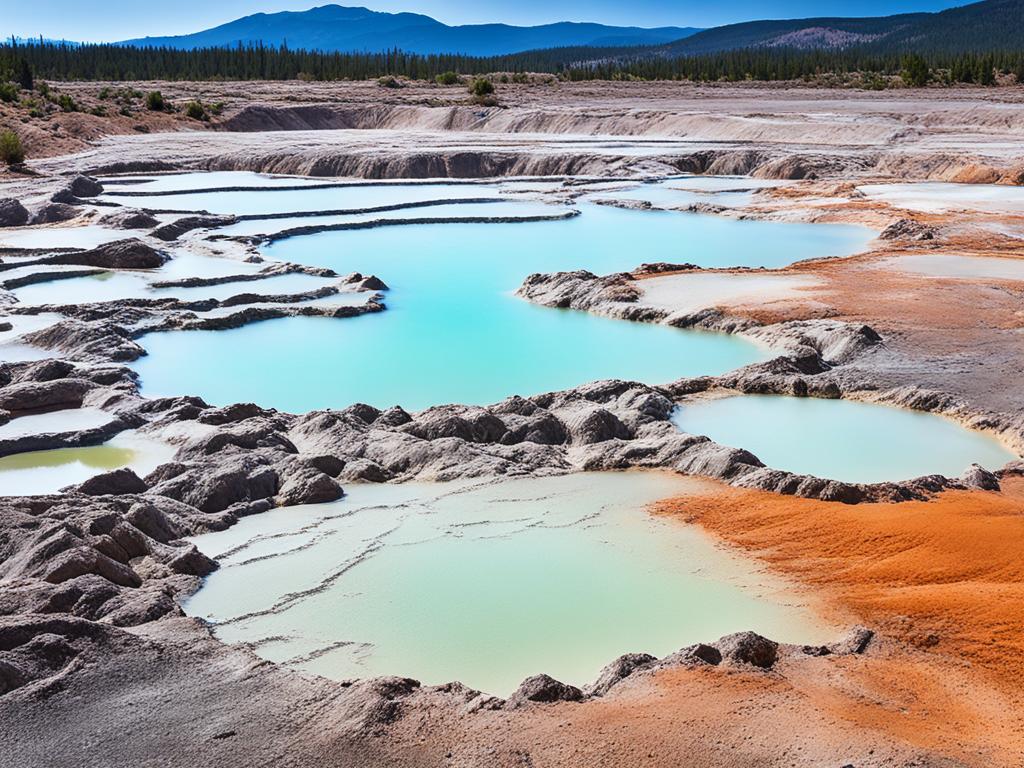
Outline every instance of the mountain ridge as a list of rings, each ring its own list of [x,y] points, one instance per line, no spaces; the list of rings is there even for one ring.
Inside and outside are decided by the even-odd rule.
[[[423,14],[378,12],[362,7],[327,5],[306,10],[251,14],[215,27],[186,35],[138,38],[119,42],[123,45],[188,49],[261,43],[274,46],[287,44],[290,48],[327,51],[381,51],[396,49],[418,54],[449,53],[482,56],[509,54],[538,49],[571,46],[595,47],[660,45],[682,39],[701,30],[690,27],[619,27],[587,22],[561,22],[530,27],[521,27],[505,24],[447,25]]]
[[[943,51],[985,49],[1019,49],[1024,47],[1024,0],[984,0],[936,12],[911,13],[872,17],[823,17],[800,19],[751,21],[708,29],[662,47],[662,53],[672,56],[691,56],[745,48],[787,47],[806,50],[847,48],[856,46],[876,48],[880,50],[902,48],[920,51]]]

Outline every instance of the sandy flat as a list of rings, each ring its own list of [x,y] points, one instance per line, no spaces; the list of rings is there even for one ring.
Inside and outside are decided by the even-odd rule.
[[[802,290],[818,286],[821,281],[813,276],[803,275],[775,275],[705,272],[689,272],[653,277],[640,282],[643,293],[642,304],[673,311],[690,312],[717,306],[735,306],[758,305],[798,298]]]

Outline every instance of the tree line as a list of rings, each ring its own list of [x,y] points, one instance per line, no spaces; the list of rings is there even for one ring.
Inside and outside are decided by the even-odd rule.
[[[933,80],[993,85],[997,73],[1016,75],[1017,82],[1024,83],[1024,50],[977,52],[879,52],[866,48],[811,50],[760,47],[689,56],[668,56],[661,48],[599,48],[577,47],[538,50],[502,56],[477,57],[454,54],[419,55],[396,50],[375,53],[295,50],[258,44],[185,50],[97,44],[73,44],[42,41],[21,44],[13,40],[0,46],[0,80],[18,82],[32,79],[122,81],[145,80],[361,80],[391,76],[427,81],[448,72],[470,75],[489,73],[550,73],[567,80],[610,80],[767,81],[807,79],[830,75],[868,74],[878,76],[901,75],[917,86]]]

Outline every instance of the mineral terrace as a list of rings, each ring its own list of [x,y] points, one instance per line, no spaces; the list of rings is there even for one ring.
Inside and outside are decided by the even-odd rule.
[[[166,117],[101,125],[86,114],[57,116],[52,135],[29,136],[29,171],[0,178],[0,236],[17,231],[53,232],[99,222],[133,234],[92,248],[12,247],[0,252],[0,328],[45,351],[44,359],[0,363],[0,422],[57,408],[95,408],[110,416],[100,427],[0,438],[0,455],[97,444],[127,429],[173,443],[175,456],[144,477],[122,468],[51,495],[0,497],[0,763],[4,765],[606,766],[1018,766],[1024,763],[1024,564],[1024,462],[902,482],[858,485],[766,467],[753,453],[680,432],[668,419],[675,405],[733,392],[853,399],[940,413],[1024,452],[1024,279],[921,273],[922,255],[993,259],[1024,268],[1024,212],[963,205],[923,209],[865,194],[861,186],[886,182],[1024,183],[1024,96],[1019,89],[865,92],[615,83],[508,86],[493,109],[465,105],[456,90],[422,86],[391,92],[371,84],[159,84],[163,94],[189,93],[226,102],[224,115],[202,131]],[[256,261],[262,239],[218,234],[239,217],[159,212],[104,204],[102,178],[187,170],[240,170],[352,180],[523,177],[559,182],[537,197],[565,202],[607,185],[609,205],[647,205],[614,197],[623,180],[653,181],[682,173],[743,176],[789,183],[759,189],[739,208],[696,205],[676,215],[866,224],[880,233],[865,252],[849,258],[806,261],[781,270],[703,270],[642,252],[632,272],[600,276],[582,271],[530,275],[516,291],[521,300],[649,323],[728,332],[773,346],[775,358],[719,376],[660,382],[600,381],[549,394],[512,397],[485,407],[444,403],[419,412],[346,403],[340,409],[288,414],[245,403],[215,408],[193,394],[144,398],[129,363],[144,355],[147,332],[225,329],[302,313],[348,319],[387,310],[388,276]],[[749,632],[714,638],[659,659],[639,652],[616,659],[587,687],[569,686],[538,671],[506,700],[453,683],[430,687],[400,676],[335,682],[264,661],[250,647],[226,645],[178,606],[219,564],[183,539],[277,507],[339,500],[350,484],[542,475],[630,468],[670,471],[698,477],[692,495],[662,501],[651,512],[702,527],[733,551],[756,559],[820,602],[846,631],[825,646],[788,646]],[[238,275],[169,282],[168,289],[237,282],[237,292],[224,299],[151,298],[22,305],[11,290],[76,274],[154,269],[188,253],[238,260]],[[293,272],[323,277],[329,284],[308,293],[261,295],[246,283]],[[716,274],[735,275],[737,288],[703,301],[694,286]],[[84,100],[96,84],[66,84]]]

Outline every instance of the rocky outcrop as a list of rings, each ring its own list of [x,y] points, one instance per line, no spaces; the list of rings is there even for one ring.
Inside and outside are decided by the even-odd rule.
[[[18,200],[10,198],[2,198],[0,201],[0,227],[13,227],[22,226],[28,223],[29,219],[29,214],[26,208]]]
[[[18,266],[35,266],[41,264],[80,264],[84,266],[105,269],[155,269],[163,265],[167,260],[167,256],[141,240],[132,238],[103,244],[85,251],[69,251],[26,262],[21,262]]]
[[[158,226],[159,222],[155,216],[145,211],[130,208],[115,211],[102,217],[99,222],[106,226],[118,229],[150,229]]]
[[[30,223],[36,225],[64,222],[75,218],[79,215],[80,210],[74,206],[63,203],[56,203],[52,202],[44,205],[37,209],[32,215]]]
[[[78,175],[65,186],[51,196],[51,201],[55,203],[75,205],[81,203],[83,198],[95,197],[103,193],[103,185],[94,178],[83,175]]]
[[[909,219],[904,218],[896,221],[886,227],[879,235],[879,239],[889,241],[893,240],[926,241],[935,239],[937,233],[934,227]]]
[[[545,674],[539,674],[526,679],[508,699],[505,705],[506,709],[514,709],[525,706],[531,703],[541,703],[546,704],[563,701],[570,702],[581,701],[584,697],[583,692],[577,687],[560,682]]]
[[[141,479],[130,469],[125,468],[111,471],[93,477],[80,484],[76,490],[80,493],[91,496],[139,494],[145,492],[148,488],[146,482]]]
[[[150,233],[154,238],[169,242],[174,241],[186,233],[199,229],[218,228],[234,223],[236,219],[232,216],[207,216],[185,216],[167,224],[158,227]]]
[[[649,654],[643,653],[632,653],[621,656],[602,669],[597,679],[584,690],[588,696],[604,696],[615,686],[635,672],[653,667],[657,663],[657,658]]]
[[[778,656],[779,644],[752,632],[741,632],[722,637],[714,646],[721,655],[722,663],[750,665],[764,669],[769,669],[774,665]]]
[[[95,178],[83,175],[77,175],[70,183],[68,188],[72,194],[79,198],[94,197],[99,196],[104,190],[103,185]]]

